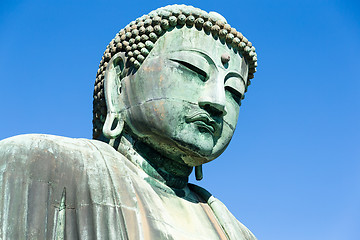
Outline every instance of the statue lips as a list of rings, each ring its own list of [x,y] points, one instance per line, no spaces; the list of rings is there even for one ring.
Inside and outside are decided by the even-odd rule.
[[[214,135],[219,132],[220,127],[218,123],[210,117],[208,113],[203,111],[197,111],[185,116],[185,121],[188,123],[193,123],[197,125],[200,128],[204,129]]]

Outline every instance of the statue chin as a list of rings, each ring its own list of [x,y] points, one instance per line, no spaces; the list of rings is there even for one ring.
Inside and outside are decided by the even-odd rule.
[[[218,156],[213,156],[213,145],[209,146],[204,145],[204,146],[198,144],[188,143],[178,139],[161,137],[162,136],[143,136],[141,137],[132,135],[137,139],[138,139],[147,145],[152,149],[156,151],[160,155],[168,159],[191,167],[198,166],[205,163],[210,162]],[[141,152],[142,149],[136,149]]]
[[[193,145],[181,144],[180,147],[184,152],[186,152],[185,156],[181,157],[186,164],[190,166],[198,166],[210,162],[220,156],[225,150],[229,144],[231,140],[233,135],[233,131],[229,127],[224,125],[223,132],[224,132],[222,135],[213,145],[205,147],[205,146],[199,144]]]
[[[229,144],[233,134],[233,130],[225,124],[222,129],[223,133],[218,139],[209,134],[196,131],[189,133],[184,128],[184,132],[174,133],[170,131],[161,132],[160,130],[156,130],[144,132],[136,131],[139,127],[133,124],[126,124],[127,132],[133,139],[143,142],[150,148],[156,151],[160,155],[172,161],[175,161],[181,164],[185,164],[192,167],[201,165],[209,162],[215,159],[223,153]],[[199,141],[199,139],[203,139],[203,141]],[[145,126],[145,123],[141,124]],[[141,152],[141,149],[137,150]]]
[[[215,146],[211,145],[201,144],[190,144],[180,140],[171,140],[171,143],[167,142],[167,144],[160,144],[156,142],[150,142],[148,138],[147,143],[155,149],[166,157],[175,161],[180,161],[185,164],[192,167],[198,166],[209,162],[215,159],[223,153],[228,145],[231,138],[225,143],[219,140]]]

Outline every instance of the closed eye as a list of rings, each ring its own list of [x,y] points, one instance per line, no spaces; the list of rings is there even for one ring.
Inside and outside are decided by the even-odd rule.
[[[239,104],[240,104],[242,98],[242,94],[238,92],[238,91],[233,88],[229,86],[225,86],[225,90],[229,92],[234,100]]]
[[[226,76],[225,81],[225,90],[230,93],[233,99],[240,105],[241,99],[242,101],[243,94],[245,91],[244,83],[240,75],[236,73],[230,73]]]
[[[197,67],[192,64],[188,63],[188,62],[176,59],[169,59],[172,61],[176,62],[193,71],[198,74],[200,78],[202,81],[206,81],[207,80],[207,76],[206,72],[201,69]]]

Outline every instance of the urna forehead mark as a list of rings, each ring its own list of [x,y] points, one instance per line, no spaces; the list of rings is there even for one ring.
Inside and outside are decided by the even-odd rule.
[[[229,62],[231,58],[229,54],[227,53],[223,53],[221,56],[221,61],[224,65],[225,64]]]

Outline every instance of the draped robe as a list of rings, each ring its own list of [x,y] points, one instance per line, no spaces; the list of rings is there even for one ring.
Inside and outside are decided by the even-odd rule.
[[[108,144],[97,140],[77,139],[48,135],[31,134],[17,136],[0,141],[0,239],[148,239],[222,239],[251,240],[256,239],[252,233],[234,217],[222,203],[205,190],[197,186],[189,184],[179,192],[154,179],[145,173],[141,167],[131,160],[133,152],[120,153]]]

